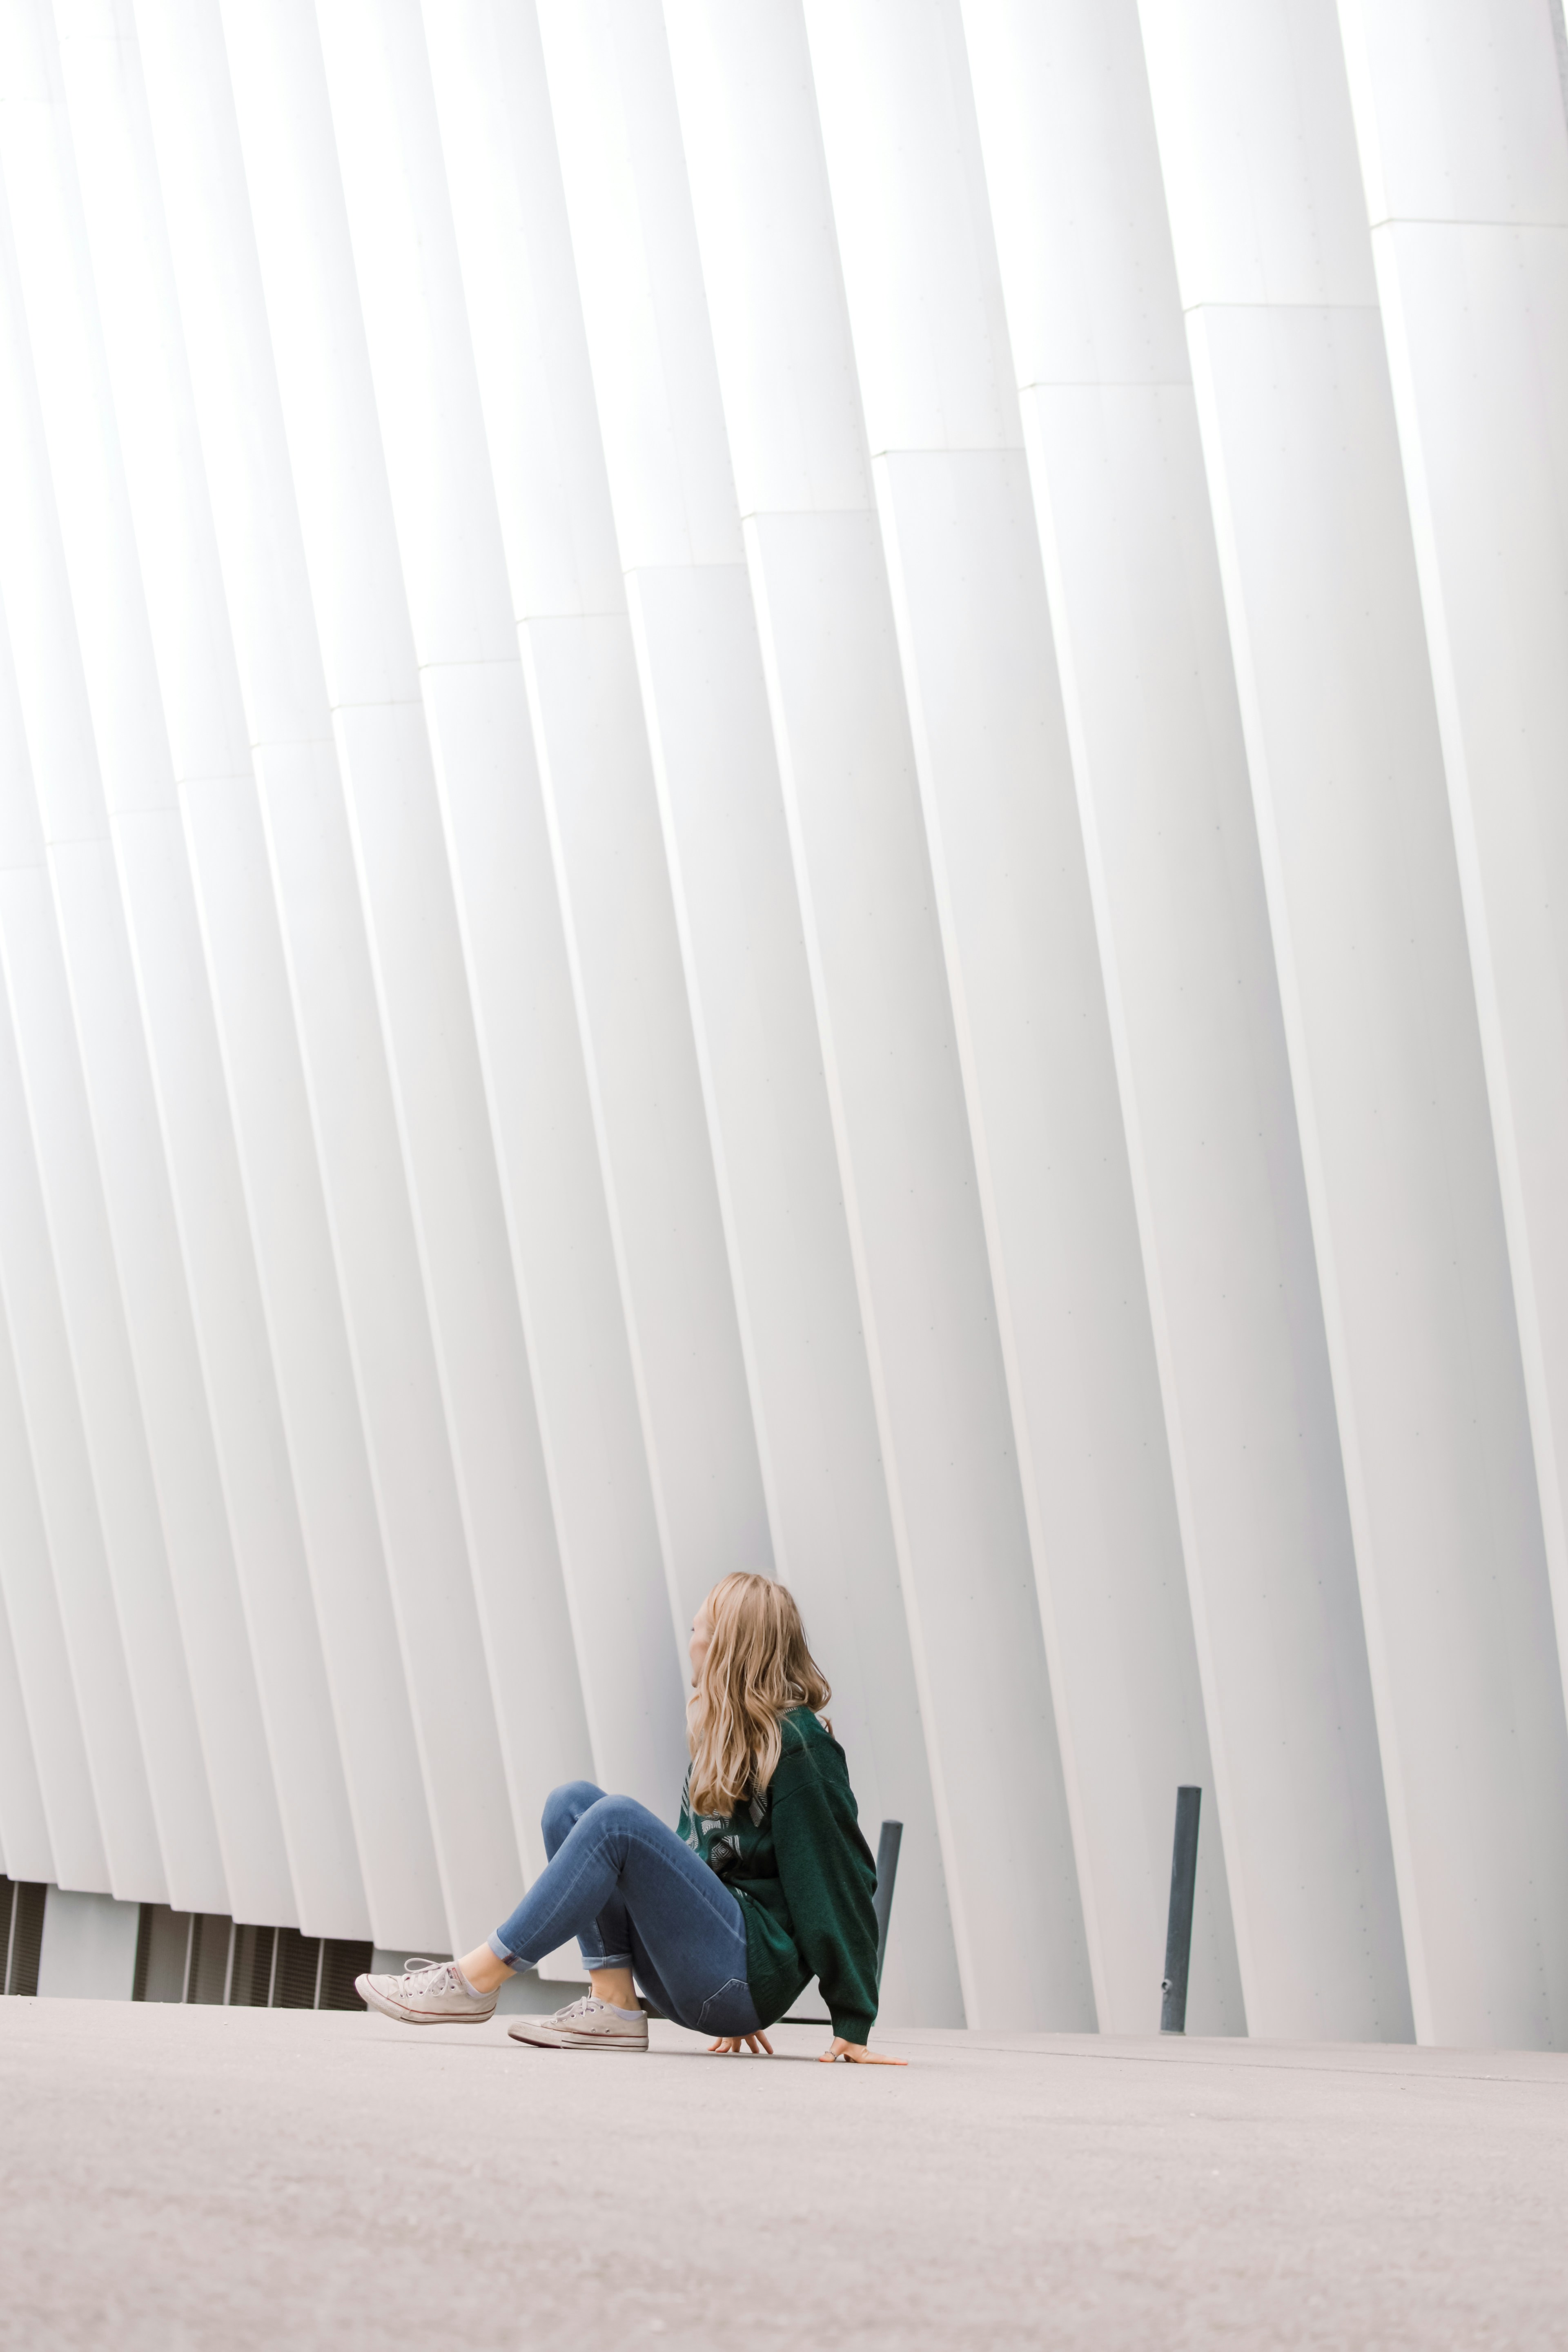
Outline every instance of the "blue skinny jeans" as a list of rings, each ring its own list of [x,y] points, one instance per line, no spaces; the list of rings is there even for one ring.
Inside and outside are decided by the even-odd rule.
[[[717,1875],[658,1818],[630,1797],[606,1795],[592,1783],[575,1782],[555,1789],[545,1804],[542,1825],[548,1863],[512,1914],[489,1939],[489,1949],[510,1966],[530,1967],[574,1934],[586,1969],[629,1967],[659,2013],[690,2028],[721,2037],[754,2033],[760,2025],[748,1987],[745,1926],[741,1904]]]

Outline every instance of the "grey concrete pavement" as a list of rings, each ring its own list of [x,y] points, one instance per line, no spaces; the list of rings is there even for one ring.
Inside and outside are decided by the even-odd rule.
[[[658,2025],[648,2059],[527,2053],[491,2027],[412,2030],[368,2017],[71,2001],[0,2000],[0,2344],[38,2351],[186,2352],[186,2347],[596,2347],[663,2342],[715,2352],[796,2339],[814,2347],[1562,2347],[1568,2343],[1568,2058],[1531,2054],[889,2032],[908,2072],[816,2067],[822,2033],[786,2029],[776,2062],[710,2060],[693,2038]]]

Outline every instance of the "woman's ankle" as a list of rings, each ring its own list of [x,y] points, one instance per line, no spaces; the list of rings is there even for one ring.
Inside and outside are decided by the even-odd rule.
[[[590,1969],[590,1984],[595,1998],[629,2012],[639,2008],[630,1968]]]
[[[457,1967],[476,1993],[486,1994],[498,1990],[511,1973],[510,1969],[487,1944],[457,1959]]]

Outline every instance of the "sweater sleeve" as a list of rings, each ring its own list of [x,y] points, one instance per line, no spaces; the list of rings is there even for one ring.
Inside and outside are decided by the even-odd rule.
[[[876,1917],[872,1903],[876,1869],[858,1825],[854,1799],[846,1776],[804,1748],[781,1759],[773,1790],[773,1837],[779,1877],[801,1961],[816,1977],[837,2037],[864,2044],[878,2010]]]

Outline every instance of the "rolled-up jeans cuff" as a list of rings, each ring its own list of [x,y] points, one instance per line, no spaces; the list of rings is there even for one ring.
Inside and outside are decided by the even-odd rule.
[[[605,1969],[613,1968],[632,1968],[634,1956],[628,1951],[625,1953],[592,1957],[584,1955],[584,1965],[591,1970]],[[487,1948],[510,1969],[515,1969],[525,1964],[503,1944],[497,1930],[487,1938]]]

